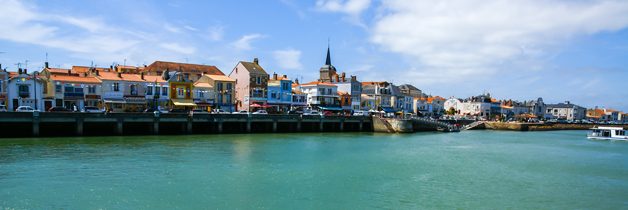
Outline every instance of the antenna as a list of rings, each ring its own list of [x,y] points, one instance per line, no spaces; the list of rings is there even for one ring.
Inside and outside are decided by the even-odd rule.
[[[25,60],[25,68],[28,69],[28,64],[29,60]]]
[[[126,66],[126,63],[127,59],[125,57],[124,61],[123,66]]]
[[[45,56],[45,62],[48,62],[48,54],[46,51]]]

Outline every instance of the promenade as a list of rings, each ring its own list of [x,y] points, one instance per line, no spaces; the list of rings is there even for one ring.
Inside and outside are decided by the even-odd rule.
[[[235,114],[221,114],[147,113],[61,113],[42,112],[6,112],[0,114],[0,132],[3,137],[69,136],[98,135],[147,135],[170,134],[201,134],[224,133],[255,133],[278,132],[338,132],[351,131],[355,132],[372,131],[372,121],[370,117],[360,116],[331,116],[309,115],[269,115]]]

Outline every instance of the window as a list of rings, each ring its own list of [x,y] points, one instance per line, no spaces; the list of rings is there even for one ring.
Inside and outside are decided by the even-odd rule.
[[[88,86],[88,93],[91,94],[95,94],[96,90],[96,86],[95,85],[92,85]]]
[[[332,89],[330,88],[328,89],[327,90],[328,95],[332,95]]]
[[[153,86],[147,86],[146,91],[146,95],[153,95]]]
[[[325,93],[325,89],[323,88],[318,88],[318,92],[320,92],[317,94],[322,95]]]
[[[184,94],[184,89],[182,88],[176,88],[177,92],[177,97],[184,97],[184,96],[185,92]]]
[[[227,83],[226,85],[226,89],[227,91],[231,91],[232,87],[232,84],[231,83]]]
[[[64,92],[66,93],[70,93],[74,92],[74,88],[71,86],[67,86],[64,88]]]
[[[82,94],[84,90],[85,89],[81,88],[78,87],[74,89],[74,92],[77,93],[81,93]]]
[[[155,90],[154,93],[155,96],[159,96],[160,94],[160,92],[161,88],[159,87],[154,87]]]
[[[217,90],[219,93],[222,92],[223,88],[223,83],[217,83]]]
[[[3,82],[4,81],[0,80],[0,92],[2,92],[3,88]]]
[[[129,86],[130,90],[130,94],[132,95],[136,95],[138,94],[137,85],[133,84]]]
[[[274,92],[271,93],[271,98],[274,99],[278,98],[277,97],[277,94]]]
[[[62,93],[62,86],[60,84],[56,84],[58,85],[55,85],[55,92],[58,93]]]
[[[231,96],[232,95],[229,94],[225,95],[226,99],[226,103],[229,104],[231,103]]]
[[[161,91],[162,96],[167,96],[168,94],[168,87],[162,87],[162,93]]]
[[[256,77],[256,82],[258,85],[261,84],[261,77]]]
[[[119,83],[113,83],[113,91],[118,92],[119,90]]]
[[[201,90],[197,90],[197,94],[198,98],[204,98],[204,91]]]

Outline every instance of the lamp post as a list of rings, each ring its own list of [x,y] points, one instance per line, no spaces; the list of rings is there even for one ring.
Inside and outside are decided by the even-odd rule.
[[[34,98],[35,106],[35,110],[38,110],[37,101],[37,92],[36,87],[37,73],[36,71],[32,73],[34,88]]]

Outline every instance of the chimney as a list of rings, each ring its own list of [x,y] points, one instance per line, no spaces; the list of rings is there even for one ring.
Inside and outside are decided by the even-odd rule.
[[[46,60],[45,64],[45,68],[48,69],[49,68],[49,64]]]
[[[95,75],[97,76],[101,76],[99,74],[99,70],[95,70]]]
[[[341,75],[342,82],[346,82],[346,76],[345,72],[342,72]]]
[[[87,77],[87,72],[84,72],[83,75],[83,77]]]
[[[273,73],[273,80],[277,80],[278,78],[278,77],[277,73]]]
[[[140,72],[140,76],[141,80],[144,80],[144,72]]]
[[[18,68],[18,75],[21,75],[22,73],[22,69],[20,68]]]
[[[335,82],[339,82],[340,80],[339,79],[339,75],[337,74],[335,74]]]
[[[27,71],[26,67],[23,71],[24,74],[28,74]]]
[[[69,68],[67,72],[70,77],[71,74],[71,70]]]
[[[258,65],[259,65],[259,59],[258,58],[254,58],[253,62]]]
[[[298,85],[299,84],[299,80],[297,79],[296,78],[294,83]]]
[[[351,81],[353,82],[357,81],[357,76],[351,76]]]
[[[113,72],[113,65],[110,65],[110,67],[109,71],[112,72]]]
[[[287,75],[282,75],[283,80],[284,79],[287,79]]]
[[[117,75],[118,78],[122,78],[122,76],[120,72],[118,72]]]

